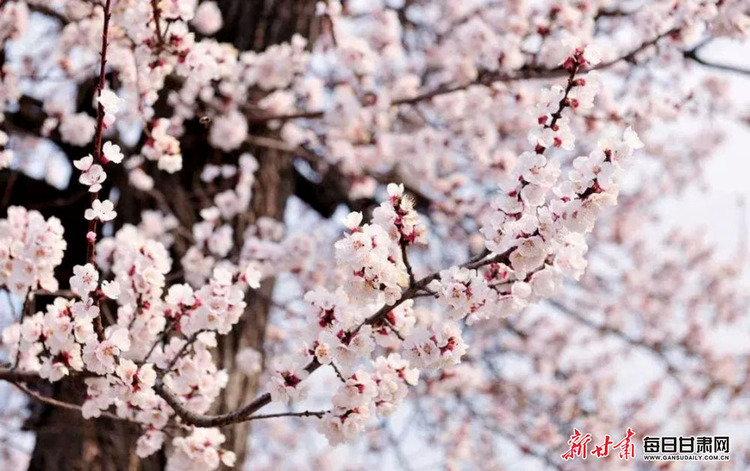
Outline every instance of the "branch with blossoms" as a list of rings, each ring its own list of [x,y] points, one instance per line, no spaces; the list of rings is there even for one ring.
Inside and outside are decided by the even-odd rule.
[[[430,100],[436,97],[465,90],[472,86],[479,85],[490,86],[496,83],[503,83],[520,81],[559,78],[567,75],[570,71],[562,65],[560,67],[549,69],[542,69],[531,67],[521,69],[511,74],[500,74],[493,72],[480,72],[476,80],[463,84],[445,84],[437,87],[433,90],[427,91],[408,98],[395,99],[391,102],[391,106],[411,105]],[[604,70],[621,62],[630,62],[641,52],[656,44],[661,39],[678,33],[679,29],[672,29],[656,36],[616,59],[594,65],[590,70]],[[262,123],[270,121],[283,121],[306,118],[304,119],[322,118],[325,114],[324,110],[314,110],[282,115],[273,115],[249,116],[248,121],[254,123]]]
[[[101,202],[98,198],[98,191],[104,174],[102,170],[92,169],[92,167],[108,161],[106,155],[113,157],[116,163],[122,160],[121,153],[114,158],[113,153],[117,153],[117,150],[104,155],[102,139],[104,128],[114,122],[113,114],[118,110],[117,99],[112,92],[105,92],[105,77],[107,57],[109,25],[111,17],[111,0],[105,0],[103,7],[103,21],[100,70],[97,88],[97,111],[96,126],[94,136],[94,148],[93,157],[83,159],[77,163],[76,167],[84,172],[88,179],[83,182],[90,182],[91,202],[92,208],[85,213],[85,217],[89,222],[87,237],[87,264],[93,264],[95,260],[95,246],[97,230],[99,221],[105,222],[114,218],[113,204],[108,201]],[[94,328],[99,339],[103,341],[104,331],[100,315],[95,315],[94,320]],[[113,148],[112,144],[108,143],[108,150]],[[94,298],[94,303],[98,305],[98,298]]]
[[[368,355],[374,347],[370,337],[374,327],[384,323],[398,332],[398,322],[388,318],[401,306],[429,289],[440,302],[444,300],[457,320],[468,315],[472,321],[517,312],[537,296],[553,294],[562,279],[561,266],[544,264],[554,246],[540,249],[545,240],[554,241],[570,231],[590,231],[598,207],[614,202],[606,192],[612,189],[611,175],[619,161],[627,159],[639,141],[626,133],[626,140],[612,148],[604,148],[592,157],[580,158],[580,166],[595,165],[592,175],[570,189],[572,197],[564,197],[559,215],[551,214],[543,235],[539,228],[507,238],[506,229],[499,230],[494,222],[486,228],[488,234],[498,233],[496,243],[488,243],[489,253],[453,269],[434,273],[415,281],[409,275],[404,255],[408,245],[424,241],[424,229],[400,187],[389,185],[390,199],[372,213],[375,224],[362,226],[362,214],[352,213],[347,221],[351,233],[336,244],[339,263],[352,264],[349,270],[356,278],[332,299],[331,294],[321,291],[308,293],[307,300],[321,309],[319,323],[324,329],[307,352],[311,357],[305,367],[277,368],[278,378],[272,378],[273,390],[240,409],[218,416],[197,415],[182,407],[168,388],[158,384],[157,390],[186,422],[201,426],[225,425],[251,419],[253,414],[275,399],[283,401],[304,396],[304,380],[323,365],[332,365],[344,382],[337,396],[344,403],[353,405],[328,414],[330,419],[324,421],[323,430],[334,443],[343,439],[340,426],[350,420],[360,424],[367,419],[361,401],[376,400],[376,391],[369,374],[361,369],[351,372],[356,357]],[[538,137],[535,154],[527,154],[528,164],[520,163],[517,187],[500,197],[497,208],[504,215],[499,224],[534,217],[524,211],[524,205],[533,208],[545,204],[545,185],[555,181],[557,170],[542,157],[547,148],[568,146],[571,139],[562,112],[567,108],[585,108],[592,99],[598,85],[576,78],[576,73],[588,63],[583,51],[579,51],[564,64],[569,76],[566,89],[551,90],[547,113],[538,118],[543,131]],[[447,366],[457,361],[465,350],[456,325],[449,323],[435,328],[434,334],[424,331],[406,338],[404,346],[409,363],[423,367]],[[386,302],[379,310],[361,320],[336,318],[336,312],[351,302],[352,297],[372,298],[363,304]],[[491,265],[491,271],[482,279],[476,270]],[[556,220],[569,224],[556,230],[548,226]],[[463,292],[465,306],[456,305],[454,299]],[[401,360],[397,354],[387,359],[398,364]],[[501,312],[492,312],[495,303],[499,303]],[[495,277],[501,284],[491,284]],[[532,294],[535,287],[541,294]]]
[[[358,358],[366,357],[374,348],[373,335],[381,342],[392,333],[381,325],[402,331],[399,319],[417,296],[427,293],[446,306],[452,319],[468,318],[469,322],[517,312],[536,298],[554,293],[565,271],[575,277],[581,264],[567,258],[586,250],[576,234],[591,230],[597,211],[614,201],[611,182],[606,179],[639,143],[626,132],[626,140],[606,145],[576,166],[583,172],[583,162],[597,163],[590,177],[581,176],[557,190],[559,199],[546,200],[546,193],[560,172],[542,156],[548,148],[568,147],[571,140],[563,110],[585,108],[595,92],[597,83],[576,78],[576,73],[588,63],[582,50],[565,63],[570,75],[566,89],[550,89],[539,119],[541,126],[534,153],[522,154],[512,186],[503,191],[495,204],[497,218],[486,221],[483,231],[488,238],[487,252],[463,265],[411,280],[404,255],[408,246],[425,242],[425,230],[402,187],[389,185],[390,198],[373,211],[373,224],[362,225],[362,214],[353,213],[347,221],[350,233],[336,244],[338,264],[355,278],[335,294],[320,289],[307,294],[306,299],[320,310],[320,336],[307,350],[308,362],[305,367],[276,367],[277,375],[271,377],[271,392],[234,411],[218,416],[203,415],[184,404],[177,379],[186,360],[187,346],[193,344],[193,355],[198,355],[211,345],[214,333],[227,332],[234,316],[211,320],[210,307],[231,306],[240,313],[242,291],[232,283],[246,281],[257,286],[257,269],[250,265],[246,274],[216,273],[208,286],[194,294],[186,285],[170,287],[166,302],[176,308],[164,312],[178,321],[185,341],[173,336],[164,348],[149,343],[148,356],[155,352],[156,365],[120,359],[120,352],[134,350],[124,328],[108,327],[102,341],[85,336],[96,306],[86,296],[99,285],[99,274],[91,264],[78,268],[70,286],[74,293],[85,296],[79,302],[57,298],[50,319],[60,318],[58,313],[70,313],[76,321],[76,334],[70,341],[84,343],[82,358],[77,347],[60,357],[60,347],[41,340],[42,349],[50,350],[39,371],[41,377],[57,380],[66,375],[69,368],[99,375],[88,379],[89,397],[84,405],[84,416],[96,416],[111,403],[109,388],[124,383],[141,410],[147,405],[138,398],[151,389],[165,401],[151,405],[164,417],[151,425],[166,424],[167,405],[184,423],[204,428],[254,420],[253,414],[271,402],[303,397],[306,377],[324,365],[334,365],[344,381],[334,400],[338,408],[323,415],[322,430],[332,442],[339,442],[364,426],[371,400],[386,413],[396,407],[418,375],[416,367],[433,368],[455,364],[466,350],[457,324],[450,322],[435,325],[431,330],[416,330],[403,340],[404,360],[397,353],[374,361],[374,375],[355,367]],[[407,378],[396,397],[382,398],[377,385],[392,375]],[[25,340],[45,339],[31,327],[44,328],[44,318],[40,313],[22,324]],[[139,311],[150,309],[135,277],[127,289],[142,293],[132,300]],[[111,298],[123,299],[111,286],[123,287],[125,277],[112,282],[103,282],[101,290]],[[383,305],[374,314],[342,314],[374,303]],[[139,266],[118,255],[117,260],[129,276]],[[34,355],[22,355],[21,367],[33,369]],[[153,247],[148,259],[159,260]],[[124,316],[119,322],[133,323]]]

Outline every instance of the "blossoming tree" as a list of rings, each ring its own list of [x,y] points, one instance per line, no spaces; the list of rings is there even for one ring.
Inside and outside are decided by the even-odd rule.
[[[742,258],[724,262],[704,241],[680,232],[664,232],[655,220],[659,201],[690,186],[721,137],[703,133],[692,143],[669,125],[677,119],[695,126],[715,115],[734,117],[720,78],[685,73],[711,70],[747,75],[746,71],[712,61],[705,52],[716,38],[745,39],[750,28],[747,3],[742,0],[571,1],[269,0],[26,0],[0,0],[0,147],[0,288],[5,292],[2,379],[29,398],[30,413],[23,416],[24,428],[37,433],[30,457],[6,440],[4,460],[31,469],[133,469],[208,470],[245,464],[252,469],[380,469],[389,460],[411,470],[410,450],[431,447],[426,465],[450,469],[498,469],[510,456],[531,461],[528,469],[566,467],[560,456],[574,427],[604,434],[634,429],[641,435],[678,422],[686,434],[711,431],[725,420],[746,420],[750,366],[746,352],[719,352],[707,336],[711,330],[741,328],[745,298],[739,284]],[[623,403],[614,403],[618,369],[645,356],[643,389]],[[724,400],[727,407],[707,417],[699,407],[709,400]],[[746,449],[731,459],[738,467],[750,460]],[[338,453],[347,447],[355,453],[344,466]],[[20,420],[7,403],[7,427]],[[667,417],[652,414],[654,403],[663,404]]]

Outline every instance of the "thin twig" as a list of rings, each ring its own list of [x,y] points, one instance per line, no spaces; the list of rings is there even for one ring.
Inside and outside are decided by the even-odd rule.
[[[104,13],[102,36],[100,73],[97,88],[97,97],[101,97],[106,81],[106,71],[109,25],[111,17],[111,0],[106,0],[103,6]],[[93,159],[95,163],[102,163],[102,157],[103,138],[104,122],[104,108],[102,104],[97,101],[97,114],[96,127],[94,139],[94,146]],[[94,266],[96,265],[96,238],[88,237],[88,233],[96,234],[98,226],[98,218],[94,217],[89,223],[87,237],[87,262]],[[104,331],[101,313],[94,318],[94,328],[100,341],[104,340]],[[98,199],[98,191],[91,193],[91,203]],[[99,298],[95,296],[95,304],[99,307]]]
[[[195,341],[201,333],[206,332],[205,330],[200,330],[193,334],[175,355],[170,362],[165,371],[170,371],[174,366],[179,359],[185,354],[187,350]]]
[[[337,376],[342,382],[346,382],[346,380],[338,368],[333,361],[330,364]]]
[[[300,412],[288,412],[284,413],[262,414],[255,415],[251,416],[246,419],[247,421],[273,418],[286,417],[314,417],[321,418],[331,411],[302,411]]]
[[[164,37],[162,33],[160,22],[160,9],[158,5],[158,0],[151,0],[152,11],[153,13],[153,18],[155,25],[155,29],[157,37],[158,44],[160,48],[164,46]]]
[[[401,248],[401,253],[403,262],[405,266],[409,277],[409,281],[410,285],[414,285],[416,282],[414,273],[411,265],[407,255],[407,244],[402,240],[400,244]]]
[[[706,67],[737,74],[748,76],[750,76],[750,69],[743,68],[726,64],[721,64],[710,62],[702,58],[698,55],[698,51],[703,45],[704,44],[683,52],[683,56],[687,59],[691,60]]]
[[[44,404],[64,409],[82,412],[82,406],[58,400],[41,394],[32,390],[22,383],[14,381],[11,383],[20,390],[32,398]],[[100,417],[103,417],[115,420],[130,422],[128,419],[120,417],[114,414],[102,410]]]

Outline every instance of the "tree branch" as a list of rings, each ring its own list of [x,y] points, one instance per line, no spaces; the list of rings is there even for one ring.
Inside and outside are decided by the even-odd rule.
[[[157,394],[164,399],[181,419],[188,424],[200,427],[212,427],[225,425],[247,421],[252,414],[263,407],[271,403],[271,395],[267,392],[245,406],[225,414],[215,415],[205,415],[194,413],[182,405],[179,401],[159,379],[153,388]]]
[[[465,90],[474,85],[483,85],[487,86],[497,83],[503,83],[527,80],[556,78],[568,75],[568,71],[561,67],[546,69],[526,66],[513,73],[502,73],[481,71],[475,80],[462,84],[444,84],[430,91],[408,98],[393,100],[391,106],[410,105],[429,100],[437,96],[443,95]],[[632,62],[636,55],[647,48],[652,46],[665,37],[676,33],[680,29],[674,28],[642,44],[624,55],[610,61],[601,63],[596,66],[589,68],[589,70],[601,70],[606,69],[622,61]],[[313,111],[305,111],[287,114],[273,115],[247,116],[248,122],[252,124],[264,123],[270,121],[285,121],[304,118],[319,118],[325,115],[325,110],[317,110]],[[368,107],[373,105],[366,104],[362,106]]]
[[[698,55],[698,50],[706,44],[702,44],[698,46],[682,53],[684,57],[706,67],[746,76],[750,76],[750,69],[743,68],[726,64],[720,64],[707,61]]]
[[[97,89],[97,97],[101,97],[102,92],[105,88],[109,25],[111,17],[111,0],[106,0],[103,6],[103,28],[102,33],[100,74]],[[104,121],[104,108],[101,103],[97,103],[97,109],[96,128],[94,138],[94,142],[93,159],[95,163],[102,163],[102,156]],[[98,218],[94,217],[89,221],[87,237],[87,263],[96,266],[96,238],[89,237],[88,234],[96,234],[98,225]],[[100,312],[94,319],[94,328],[100,341],[104,340],[104,329]],[[91,192],[91,204],[98,198],[98,192]],[[99,299],[98,297],[94,299],[97,306],[99,306]]]
[[[0,370],[0,380],[3,380],[11,382],[22,381],[29,381],[42,380],[36,373],[22,371],[18,371],[8,367],[2,367]]]
[[[288,412],[284,413],[262,414],[255,415],[251,416],[246,419],[248,421],[266,419],[272,418],[289,417],[314,417],[321,418],[331,411],[303,411],[299,412]]]
[[[37,392],[32,390],[22,383],[14,381],[11,381],[12,384],[30,397],[42,403],[55,407],[81,412],[82,408],[80,405],[69,403],[45,396]],[[102,411],[100,417],[108,418],[114,420],[129,422],[132,422],[127,419],[105,411]]]
[[[63,13],[59,12],[53,8],[46,5],[35,4],[31,3],[33,4],[28,4],[28,8],[30,11],[38,13],[54,19],[60,22],[62,26],[66,25],[71,21]]]
[[[200,427],[214,427],[253,420],[252,414],[271,403],[271,395],[266,392],[250,403],[240,408],[225,414],[215,415],[204,415],[193,412],[186,408],[161,380],[157,380],[154,389],[158,395],[162,397],[185,423]],[[373,324],[379,321],[391,311],[406,301],[418,296],[419,292],[431,282],[439,277],[439,272],[435,272],[417,281],[404,291],[399,299],[393,303],[384,306],[354,329],[351,333],[355,333],[366,324]],[[508,258],[513,248],[504,253],[482,260],[477,260],[476,257],[460,266],[473,269],[502,261],[508,262]],[[304,368],[308,373],[312,373],[322,366],[319,362],[314,359]]]

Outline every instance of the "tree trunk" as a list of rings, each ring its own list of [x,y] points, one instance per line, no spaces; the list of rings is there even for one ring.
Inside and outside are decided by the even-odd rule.
[[[42,407],[32,404],[32,409],[37,409],[39,414],[27,421],[26,427],[36,432],[36,442],[29,466],[29,471],[59,471],[63,470],[80,471],[155,471],[163,469],[165,461],[165,454],[157,453],[146,459],[140,459],[135,453],[135,442],[140,434],[137,426],[125,422],[106,419],[84,420],[80,412],[52,407]],[[44,393],[69,402],[79,402],[85,393],[85,385],[80,382],[62,382],[47,386],[49,391]]]
[[[315,2],[303,0],[218,0],[226,21],[224,27],[217,37],[221,40],[231,42],[239,49],[262,51],[270,45],[289,41],[295,33],[311,39],[316,35],[318,25],[315,19]],[[258,393],[258,378],[249,378],[239,372],[234,366],[234,358],[238,351],[250,346],[262,352],[274,283],[273,279],[263,283],[258,293],[250,293],[247,299],[247,310],[240,322],[232,332],[219,340],[219,366],[229,369],[229,380],[217,407],[217,412],[227,412],[252,401]],[[251,218],[253,222],[262,217],[270,217],[282,221],[287,198],[293,193],[294,178],[290,154],[271,149],[257,148],[252,152],[260,164],[253,193]],[[246,423],[227,427],[222,430],[227,438],[227,446],[237,454],[238,463],[248,463],[250,459],[247,452],[250,424]],[[268,135],[268,131],[261,128],[254,130],[251,126],[250,133],[262,133]],[[269,137],[279,138],[271,133]]]
[[[155,471],[163,469],[166,461],[163,451],[145,460],[139,459],[134,453],[138,430],[134,426],[106,419],[85,422],[79,413],[34,403],[26,428],[36,432],[36,442],[29,467],[30,471],[76,471],[80,470],[123,471]],[[296,33],[309,38],[314,37],[319,26],[314,14],[316,2],[307,0],[218,0],[224,19],[224,26],[216,39],[233,43],[238,49],[260,51],[272,44],[288,41]],[[251,401],[258,392],[257,378],[248,378],[238,372],[234,364],[235,353],[247,346],[262,350],[274,281],[270,280],[263,283],[258,293],[249,293],[247,311],[237,326],[228,336],[220,338],[217,359],[219,367],[228,369],[229,379],[227,387],[217,402],[216,411],[225,412]],[[257,148],[252,151],[260,165],[253,191],[252,213],[248,219],[251,223],[264,216],[282,220],[287,199],[294,191],[291,156],[278,151]],[[156,175],[158,187],[174,202],[178,219],[189,226],[197,219],[197,208],[190,208],[182,196],[189,194],[206,156],[219,151],[208,148],[206,142],[207,130],[196,121],[186,124],[187,131],[181,142],[186,167],[179,176]],[[82,263],[85,257],[75,250],[76,242],[85,239],[85,225],[82,216],[88,198],[81,198],[76,204],[39,210],[47,216],[55,215],[61,218],[66,229],[66,237],[71,243],[59,273],[71,273],[73,264]],[[34,207],[32,199],[44,204],[55,199],[74,198],[79,187],[72,178],[71,187],[59,193],[50,189],[45,193],[33,192],[32,186],[47,186],[42,183],[19,176],[27,185],[18,185],[5,203]],[[243,424],[223,428],[222,432],[228,437],[225,447],[236,452],[240,470],[247,453],[249,424]],[[63,381],[53,385],[43,384],[43,393],[68,402],[81,403],[85,394],[85,386],[79,382]],[[118,203],[119,223],[136,221],[145,201],[124,191]],[[263,128],[251,128],[249,133],[279,138]],[[123,175],[114,175],[109,183],[123,182]],[[76,159],[87,152],[71,152],[70,159]],[[237,155],[225,156],[230,161]]]
[[[250,292],[247,297],[247,309],[239,323],[227,336],[219,337],[218,362],[220,367],[227,368],[229,372],[229,381],[220,399],[217,411],[223,413],[237,408],[253,400],[258,392],[258,378],[249,378],[238,371],[234,363],[234,358],[238,351],[247,347],[262,350],[274,284],[274,280],[268,280],[262,284],[259,292]],[[291,160],[289,155],[278,151],[267,150],[256,155],[260,164],[256,185],[253,191],[253,215],[256,219],[263,216],[282,219],[286,201],[291,192]],[[245,423],[225,427],[223,431],[227,438],[227,446],[235,452],[240,463],[246,458],[250,423]]]

